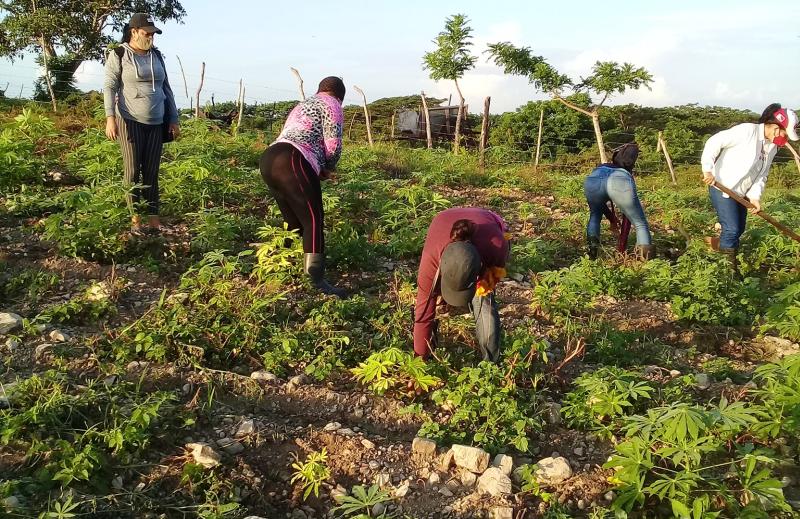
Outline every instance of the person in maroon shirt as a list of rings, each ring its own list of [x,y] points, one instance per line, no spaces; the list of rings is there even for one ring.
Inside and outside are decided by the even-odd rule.
[[[506,238],[507,225],[500,216],[487,209],[473,207],[450,208],[437,214],[430,225],[423,250],[418,275],[418,289],[414,314],[414,350],[416,355],[427,358],[436,344],[436,307],[440,296],[449,305],[459,307],[469,306],[476,320],[477,339],[484,360],[495,362],[499,361],[500,325],[499,315],[493,293],[494,284],[489,280],[489,292],[484,295],[476,295],[477,286],[482,279],[491,278],[497,268],[504,269],[509,255],[509,243]]]

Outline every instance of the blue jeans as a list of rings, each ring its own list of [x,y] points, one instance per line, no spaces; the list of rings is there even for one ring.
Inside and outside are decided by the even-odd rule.
[[[476,324],[476,335],[483,359],[492,362],[498,362],[499,356],[501,333],[500,320],[496,302],[494,297],[494,293],[491,293],[486,296],[475,296],[471,301],[470,305]]]
[[[714,208],[717,214],[719,222],[722,228],[720,236],[720,249],[734,249],[739,248],[740,238],[745,229],[747,216],[747,209],[732,198],[726,198],[721,191],[713,187],[709,187],[709,194]]]
[[[631,174],[623,169],[600,166],[594,170],[586,179],[584,185],[584,191],[590,210],[590,216],[587,228],[587,237],[594,237],[599,238],[604,209],[609,201],[613,202],[631,222],[636,231],[637,245],[650,245],[652,241],[648,223],[638,196],[635,182]]]

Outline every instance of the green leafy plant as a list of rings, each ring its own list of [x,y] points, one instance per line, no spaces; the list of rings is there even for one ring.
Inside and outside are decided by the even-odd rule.
[[[408,352],[393,347],[382,350],[371,355],[357,367],[350,370],[359,383],[366,386],[376,394],[382,395],[389,391],[408,391],[412,394],[419,390],[427,392],[441,382],[439,378],[430,373],[430,367],[423,359]]]
[[[351,495],[347,495],[337,496],[336,500],[339,504],[332,510],[336,513],[340,513],[342,517],[350,518],[373,517],[372,512],[375,505],[385,503],[391,501],[391,497],[388,492],[380,489],[377,485],[373,485],[368,488],[360,485],[355,485],[352,489]],[[375,517],[382,518],[386,518],[391,517],[385,513]]]
[[[300,482],[304,490],[303,495],[303,499],[307,499],[311,493],[318,497],[320,485],[331,477],[330,469],[326,466],[327,460],[327,451],[324,447],[320,452],[310,452],[304,461],[300,461],[297,457],[292,466],[294,472],[290,481],[293,483]]]

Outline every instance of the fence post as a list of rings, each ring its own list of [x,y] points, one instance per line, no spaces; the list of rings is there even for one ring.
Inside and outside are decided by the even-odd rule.
[[[188,87],[184,70],[181,59],[178,55],[176,55],[180,68],[182,74],[185,93],[187,100],[191,100],[188,92]]]
[[[658,140],[657,151],[660,149],[663,153],[665,157],[670,174],[673,185],[677,185],[677,181],[673,166],[672,160],[667,149],[666,143],[663,138],[663,132],[659,130],[658,136]]]
[[[367,132],[368,142],[371,148],[373,146],[373,142],[370,117],[366,97],[362,89],[354,85],[353,87],[362,97],[363,101],[363,105],[366,122],[366,128]]]
[[[534,168],[534,173],[538,173],[538,168],[540,157],[541,144],[543,131],[543,120],[544,110],[543,107],[540,111],[539,125],[538,130],[537,142],[535,159]]]
[[[393,111],[391,119],[390,136],[390,140],[394,141],[395,135],[395,121],[396,111]]]
[[[357,112],[354,112],[352,117],[350,123],[348,131],[348,137],[347,135],[348,140],[352,140],[352,131],[355,118],[356,118]]]
[[[426,126],[427,148],[430,149],[433,147],[432,140],[430,119],[430,115],[426,99],[424,92],[422,92],[421,95],[422,102],[424,114],[425,116]]]
[[[239,102],[239,110],[237,124],[237,135],[242,123],[244,104],[245,87],[241,79],[240,81]]]
[[[195,100],[195,118],[200,118],[200,94],[203,87],[204,82],[205,66],[205,62],[202,62],[201,69],[200,83],[196,93]]]
[[[301,100],[305,101],[306,97],[304,91],[304,82],[299,72],[296,68],[292,67],[290,67],[290,69],[297,79],[299,83],[299,87],[301,98]]]
[[[488,139],[489,127],[489,110],[491,97],[487,96],[485,99],[482,120],[479,147],[479,166],[482,172],[485,170],[485,166],[486,144]]]

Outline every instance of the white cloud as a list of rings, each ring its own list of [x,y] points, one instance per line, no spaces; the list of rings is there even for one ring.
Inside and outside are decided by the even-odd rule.
[[[84,61],[78,68],[75,74],[75,84],[80,89],[98,89],[102,87],[104,74],[104,66],[100,62],[94,61]]]

